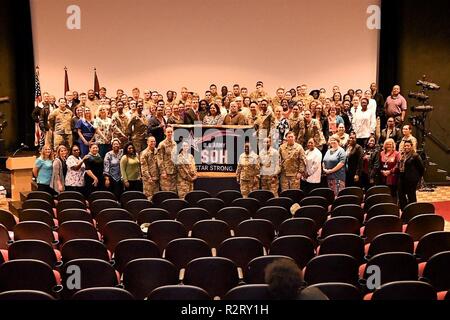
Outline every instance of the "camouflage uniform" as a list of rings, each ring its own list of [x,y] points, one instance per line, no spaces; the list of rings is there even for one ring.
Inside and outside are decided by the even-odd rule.
[[[293,98],[294,101],[302,101],[306,109],[309,109],[309,106],[310,104],[314,99],[315,98],[310,95],[308,95],[302,96],[299,95]]]
[[[246,198],[250,192],[259,188],[259,173],[260,168],[259,159],[258,155],[252,152],[248,155],[244,153],[240,155],[236,173],[237,179],[240,186],[241,194]]]
[[[128,122],[127,132],[130,137],[133,144],[137,153],[139,153],[146,148],[146,142],[148,127],[148,121],[144,115],[138,115],[137,113],[131,117],[129,124]]]
[[[279,151],[270,146],[269,150],[265,149],[261,150],[259,155],[261,170],[260,168],[261,184],[261,189],[266,190],[272,191],[272,192],[276,198],[278,195],[279,182],[280,164]]]
[[[158,147],[158,163],[160,175],[166,173],[167,175],[166,179],[160,176],[160,186],[162,191],[172,191],[176,192],[177,186],[177,176],[176,167],[174,161],[176,158],[176,144],[174,140],[170,141],[166,139],[161,142]]]
[[[157,157],[157,149],[151,150],[150,148],[146,148],[140,155],[140,160],[142,176],[143,186],[143,190],[148,199],[151,200],[153,196],[159,189],[159,171]]]
[[[63,111],[61,109],[57,108],[49,115],[48,120],[49,126],[54,136],[54,149],[56,150],[59,145],[65,145],[69,150],[73,144],[72,127],[72,116],[73,114],[71,110],[67,108]]]
[[[127,131],[129,120],[128,116],[124,113],[120,114],[117,112],[112,115],[112,119],[113,137],[119,139],[121,142],[121,144],[123,147],[128,140],[127,134]]]
[[[289,146],[287,142],[280,147],[279,154],[280,154],[281,170],[281,187],[282,191],[289,189],[300,189],[300,179],[297,178],[297,174],[300,173],[302,174],[305,170],[306,166],[306,160],[305,153],[303,148],[300,144],[296,143],[290,146]]]
[[[271,132],[271,128],[273,128],[275,123],[275,118],[272,112],[268,110],[263,114],[261,113],[257,118],[254,123],[254,127],[257,132],[258,140],[258,147],[261,147],[263,142],[264,138],[269,137],[270,137]]]
[[[302,144],[298,141],[303,141],[304,136],[305,132],[305,122],[303,116],[299,115],[300,116],[296,117],[291,113],[288,119],[289,124],[290,128],[290,131],[293,131],[295,135],[297,143]]]
[[[185,155],[179,154],[177,158],[177,169],[178,173],[177,178],[177,184],[178,194],[181,199],[184,199],[185,195],[190,192],[194,190],[194,179],[197,175],[197,172],[194,157],[189,153]]]
[[[322,130],[320,121],[316,119],[312,119],[308,125],[305,121],[305,133],[303,139],[298,139],[297,142],[303,145],[306,145],[308,140],[311,138],[313,138],[316,147],[320,149],[321,149],[324,144],[326,144],[325,138]]]
[[[259,91],[254,91],[250,94],[250,98],[255,101],[257,101],[259,99],[265,99],[269,100],[270,98],[268,94],[263,89],[261,93],[257,92]]]

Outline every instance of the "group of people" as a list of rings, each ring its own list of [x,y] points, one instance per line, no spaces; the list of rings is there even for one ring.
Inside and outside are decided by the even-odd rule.
[[[177,150],[173,135],[172,125],[193,125],[228,126],[245,125],[253,126],[257,132],[258,150],[252,151],[249,143],[240,157],[236,174],[244,196],[256,188],[272,190],[275,195],[280,190],[300,187],[307,191],[320,185],[323,175],[336,194],[345,186],[358,185],[366,188],[374,184],[383,183],[389,185],[394,196],[398,196],[401,205],[415,201],[415,187],[423,173],[423,165],[416,153],[417,142],[407,124],[403,126],[407,105],[398,85],[394,86],[390,96],[385,100],[373,82],[367,91],[350,89],[344,95],[336,85],[328,95],[324,88],[308,92],[306,85],[300,85],[295,89],[278,88],[272,98],[265,90],[262,82],[258,81],[253,92],[237,84],[230,90],[224,85],[218,93],[217,85],[211,84],[203,97],[182,87],[179,98],[177,92],[169,90],[165,97],[156,91],[145,90],[142,98],[139,88],[134,88],[130,97],[121,89],[116,90],[116,97],[107,97],[105,88],[101,88],[97,94],[92,89],[86,93],[69,92],[57,102],[54,97],[44,92],[42,102],[36,106],[32,115],[40,134],[39,145],[41,152],[34,171],[40,186],[54,192],[74,188],[87,193],[97,189],[109,189],[118,194],[124,190],[143,190],[149,198],[158,190],[178,191],[181,197],[192,188],[197,175],[195,164],[187,143]]]

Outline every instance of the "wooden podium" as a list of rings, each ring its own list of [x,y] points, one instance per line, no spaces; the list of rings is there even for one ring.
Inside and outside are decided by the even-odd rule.
[[[34,165],[36,157],[32,156],[30,157],[9,157],[6,161],[6,168],[11,171],[11,196],[13,201],[17,201],[20,200],[20,192],[31,192],[32,173],[32,169]]]

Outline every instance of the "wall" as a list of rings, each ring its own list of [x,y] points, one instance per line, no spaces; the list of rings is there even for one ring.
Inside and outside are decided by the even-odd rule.
[[[32,7],[35,60],[40,69],[42,89],[58,96],[63,95],[64,65],[68,67],[70,88],[85,91],[93,87],[93,66],[97,68],[100,84],[110,89],[108,94],[114,94],[118,87],[130,92],[133,87],[148,88],[162,92],[171,89],[179,91],[182,85],[202,94],[211,83],[231,86],[235,83],[239,83],[253,91],[257,80],[262,80],[270,94],[274,95],[279,85],[291,88],[306,82],[310,88],[324,87],[329,90],[337,83],[343,88],[367,88],[377,77],[378,30],[369,30],[366,25],[368,5],[379,4],[379,0],[314,1],[266,0],[210,0],[153,0],[114,1],[98,0],[31,0]],[[81,30],[67,30],[66,23],[68,16],[65,9],[73,3],[81,8]]]

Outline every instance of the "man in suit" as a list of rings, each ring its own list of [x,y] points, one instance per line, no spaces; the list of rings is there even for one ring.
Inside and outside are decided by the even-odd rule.
[[[193,97],[191,105],[191,108],[185,112],[185,116],[184,123],[190,125],[194,124],[197,122],[201,122],[203,119],[205,115],[204,113],[199,111],[199,102],[198,97]]]

